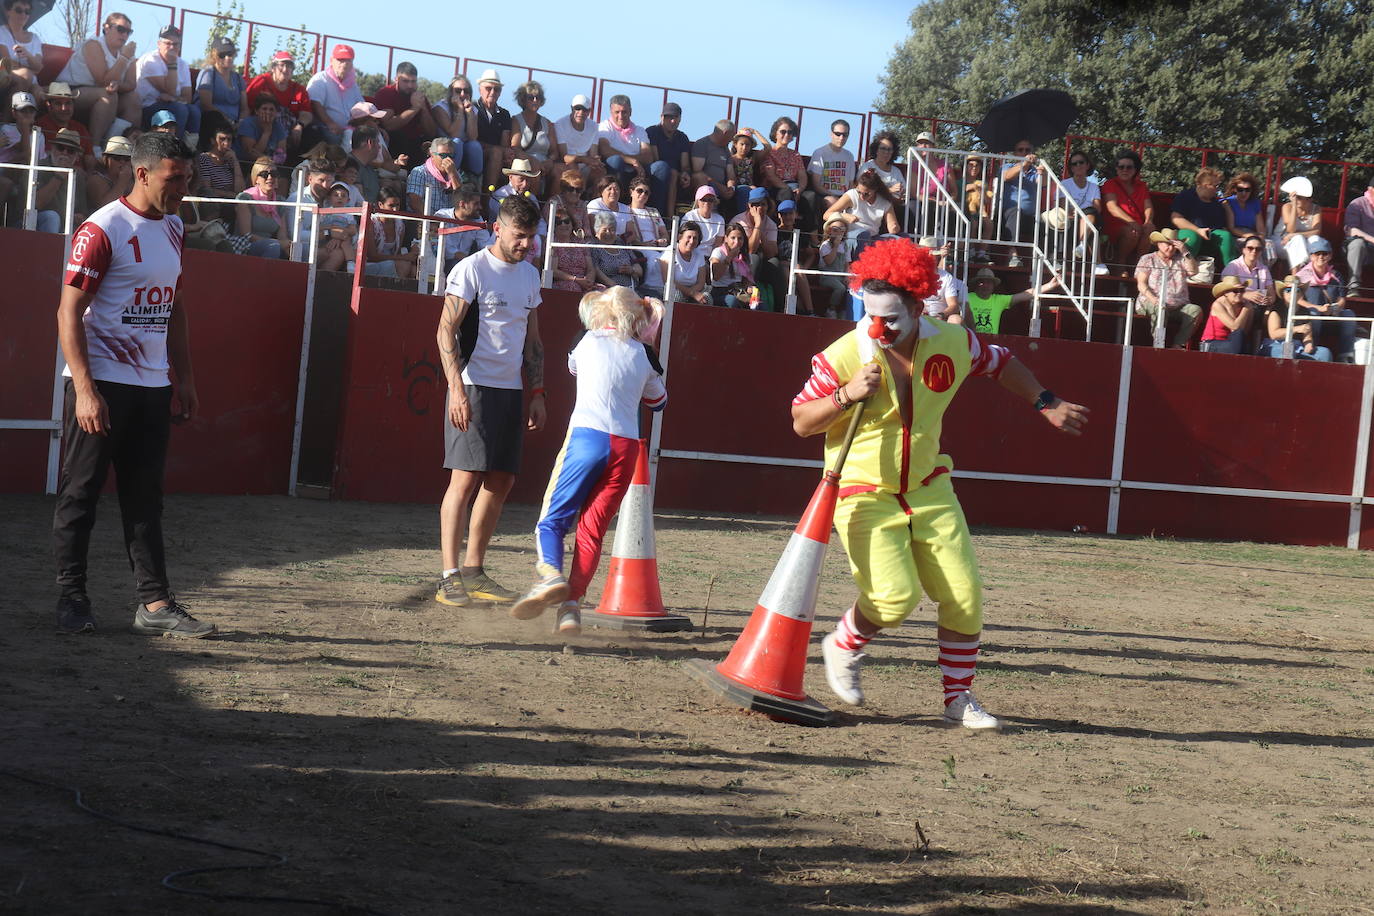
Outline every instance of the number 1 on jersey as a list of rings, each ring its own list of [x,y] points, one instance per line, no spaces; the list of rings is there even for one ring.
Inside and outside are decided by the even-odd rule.
[[[129,237],[128,242],[133,248],[135,260],[138,263],[142,263],[141,252],[138,237]]]

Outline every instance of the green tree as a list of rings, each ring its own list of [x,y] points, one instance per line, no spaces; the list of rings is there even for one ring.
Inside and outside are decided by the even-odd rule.
[[[93,34],[92,21],[96,5],[94,0],[63,0],[60,7],[60,18],[70,46],[78,54],[82,46]]]
[[[1368,61],[1374,58],[1374,21],[1354,3],[1343,0],[1194,0],[1166,3],[1097,0],[928,0],[911,12],[911,35],[894,50],[877,106],[895,114],[977,122],[992,102],[1008,92],[1031,87],[1063,88],[1075,96],[1081,115],[1071,132],[1119,141],[1139,141],[1321,159],[1367,161],[1374,157],[1374,101],[1366,91]],[[1154,184],[1187,184],[1198,154],[1146,150],[1148,175]],[[1334,203],[1339,168],[1287,165],[1284,172],[1311,174],[1325,203]],[[1264,161],[1253,157],[1225,156],[1208,159],[1228,170],[1249,168],[1263,174]],[[891,125],[908,141],[924,125],[896,120]],[[946,142],[968,142],[972,132],[951,128],[941,138]],[[1112,142],[1086,144],[1100,159],[1112,155]],[[1050,145],[1043,152],[1051,158],[1063,149]]]

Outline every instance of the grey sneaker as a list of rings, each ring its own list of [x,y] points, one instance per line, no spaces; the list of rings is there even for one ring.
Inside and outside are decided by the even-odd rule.
[[[944,709],[943,718],[948,725],[959,725],[974,730],[997,730],[1001,728],[1000,721],[983,709],[971,691],[966,691],[950,702]]]
[[[536,618],[542,614],[546,608],[564,600],[568,593],[568,584],[564,576],[553,566],[542,562],[537,564],[536,571],[541,577],[510,609],[511,617],[524,620]]]
[[[555,631],[560,634],[567,635],[575,635],[581,633],[580,604],[575,600],[567,600],[561,605],[555,621]]]
[[[470,601],[460,574],[454,573],[439,580],[436,589],[435,600],[442,604],[459,607],[468,605]]]
[[[479,570],[478,574],[466,576],[463,580],[468,596],[475,599],[501,603],[513,601],[519,596],[514,592],[498,584],[487,575],[484,570]]]
[[[216,631],[216,625],[197,620],[173,597],[167,606],[156,611],[149,611],[145,605],[139,604],[132,627],[135,632],[151,635],[185,638],[203,638],[213,635]]]
[[[858,650],[847,650],[838,646],[836,642],[837,633],[833,632],[825,637],[822,643],[822,652],[828,684],[837,697],[847,704],[854,706],[863,706],[864,696],[860,683],[860,668],[864,653]]]
[[[97,625],[91,611],[91,604],[87,596],[83,595],[59,597],[56,608],[57,632],[61,635],[71,635],[94,632]]]

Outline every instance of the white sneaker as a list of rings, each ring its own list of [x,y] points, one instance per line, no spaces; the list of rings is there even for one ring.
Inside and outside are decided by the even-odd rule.
[[[1018,268],[1022,266],[1023,262],[1020,256],[1016,254],[1012,254],[1008,260],[1007,267],[1012,268]]]
[[[1085,256],[1084,244],[1080,243],[1073,249],[1072,253],[1075,258],[1084,258]]]
[[[547,607],[559,603],[567,596],[569,587],[567,581],[557,569],[550,565],[541,562],[536,565],[537,574],[542,577],[520,598],[511,607],[510,614],[517,619],[532,619],[541,615]]]
[[[1097,276],[1106,276],[1109,272],[1108,267],[1102,263],[1097,263],[1094,267],[1094,274]]]
[[[555,620],[555,632],[566,635],[575,635],[581,633],[580,607],[577,600],[566,600],[561,606]]]
[[[947,724],[958,725],[975,730],[996,730],[1001,728],[1000,721],[983,709],[971,691],[966,691],[948,704],[944,709],[943,718]]]
[[[822,646],[827,682],[830,688],[840,700],[849,705],[860,706],[865,702],[859,679],[861,661],[865,656],[863,652],[858,650],[845,650],[836,644],[837,633],[832,632],[823,639]]]

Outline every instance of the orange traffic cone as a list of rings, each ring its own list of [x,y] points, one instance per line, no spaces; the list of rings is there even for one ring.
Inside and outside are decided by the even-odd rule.
[[[808,725],[823,725],[831,722],[831,710],[805,695],[803,680],[819,582],[838,497],[839,474],[828,471],[816,490],[770,578],[749,621],[726,660],[713,668],[706,660],[695,659],[685,663],[688,675],[742,708],[763,712],[774,719]]]
[[[641,438],[634,476],[619,509],[616,529],[606,586],[597,609],[582,616],[585,624],[619,629],[658,632],[690,631],[693,625],[686,616],[668,614],[662,600],[656,557],[648,463],[647,442]]]

